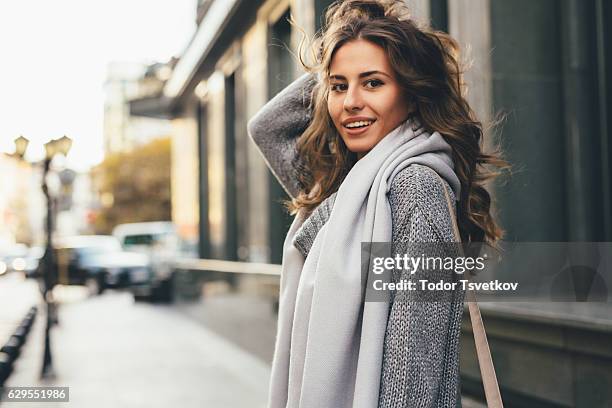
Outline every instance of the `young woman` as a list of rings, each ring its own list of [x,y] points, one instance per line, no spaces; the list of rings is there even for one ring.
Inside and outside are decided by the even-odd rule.
[[[394,293],[388,302],[376,302],[365,299],[365,287],[372,282],[361,274],[361,242],[390,242],[394,254],[410,253],[410,244],[454,242],[453,221],[455,214],[462,242],[495,242],[502,234],[490,213],[490,197],[482,183],[493,175],[484,166],[503,166],[502,160],[481,151],[483,131],[463,95],[456,42],[445,34],[416,26],[403,0],[351,0],[334,3],[326,13],[326,25],[314,44],[316,64],[306,67],[309,71],[272,99],[249,121],[249,132],[271,169],[291,197],[288,207],[296,216],[284,243],[278,331],[270,390],[270,407],[454,407],[460,405],[459,342],[464,296],[460,286],[428,302],[415,293]],[[398,274],[397,279],[461,279],[453,274],[420,270],[414,275]],[[448,202],[456,204],[451,211]]]

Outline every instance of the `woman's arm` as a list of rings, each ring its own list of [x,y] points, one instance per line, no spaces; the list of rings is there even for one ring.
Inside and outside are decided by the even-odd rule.
[[[444,291],[434,297],[431,292],[398,292],[391,306],[385,337],[379,406],[387,408],[424,407],[457,407],[460,399],[459,374],[459,347],[460,329],[463,312],[464,290],[458,285],[456,291]],[[425,166],[412,164],[396,175],[392,183],[389,196],[393,217],[393,254],[411,253],[410,243],[430,242],[437,243],[453,241],[452,224],[445,197],[442,182],[432,170]],[[413,275],[405,271],[397,278],[416,281],[420,279],[454,281],[458,279],[452,272],[419,270]],[[435,256],[458,256],[450,246],[438,245],[439,251]],[[455,198],[450,191],[452,203]]]
[[[261,152],[267,165],[289,195],[293,198],[299,193],[300,187],[297,177],[297,159],[296,143],[298,138],[308,126],[311,119],[311,113],[310,106],[312,89],[316,83],[316,77],[312,74],[304,74],[288,86],[263,106],[249,121],[247,127],[250,136]]]

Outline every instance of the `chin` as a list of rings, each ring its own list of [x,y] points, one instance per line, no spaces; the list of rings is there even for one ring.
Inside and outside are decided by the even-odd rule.
[[[359,154],[360,153],[364,154],[371,150],[374,147],[375,143],[367,142],[369,141],[353,140],[348,140],[348,144],[346,139],[345,140],[345,144],[347,148],[347,149],[353,153]]]

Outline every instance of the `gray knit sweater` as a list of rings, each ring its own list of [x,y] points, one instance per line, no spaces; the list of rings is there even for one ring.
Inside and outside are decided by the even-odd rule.
[[[463,314],[464,293],[457,284],[457,290],[446,295],[437,302],[410,299],[403,301],[399,295],[393,297],[385,335],[383,363],[380,388],[379,407],[460,407],[459,356],[460,325]],[[395,253],[407,253],[407,244],[415,242],[453,242],[452,219],[447,207],[443,182],[430,167],[412,163],[393,178],[388,197],[392,214],[392,248]],[[266,104],[248,123],[249,134],[259,148],[269,167],[291,197],[295,197],[300,190],[297,175],[301,165],[296,150],[297,139],[308,125],[311,115],[309,107],[311,91],[316,82],[313,76],[304,74]],[[319,205],[304,222],[296,234],[293,244],[306,257],[318,232],[327,220],[333,207],[336,194],[334,193]],[[396,279],[414,279],[410,276],[397,274]],[[446,185],[453,203],[455,199],[451,188]]]

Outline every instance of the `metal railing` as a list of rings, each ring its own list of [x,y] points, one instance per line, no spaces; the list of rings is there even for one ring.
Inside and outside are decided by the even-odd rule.
[[[24,344],[36,317],[37,307],[33,306],[25,316],[18,327],[14,331],[8,340],[0,349],[0,393],[3,385],[13,371],[13,365],[19,356],[21,348]]]
[[[225,281],[233,288],[237,288],[239,279],[245,277],[256,277],[260,286],[267,289],[266,294],[271,300],[275,311],[278,306],[278,294],[280,283],[281,265],[275,264],[243,262],[209,259],[199,259],[183,259],[177,260],[173,263],[174,275],[174,295],[185,300],[193,300],[202,296],[202,287],[205,283],[215,281]]]
[[[206,272],[218,272],[238,274],[276,276],[280,277],[281,269],[281,265],[276,264],[258,263],[243,262],[209,259],[194,259],[182,259],[174,262],[174,269]]]

